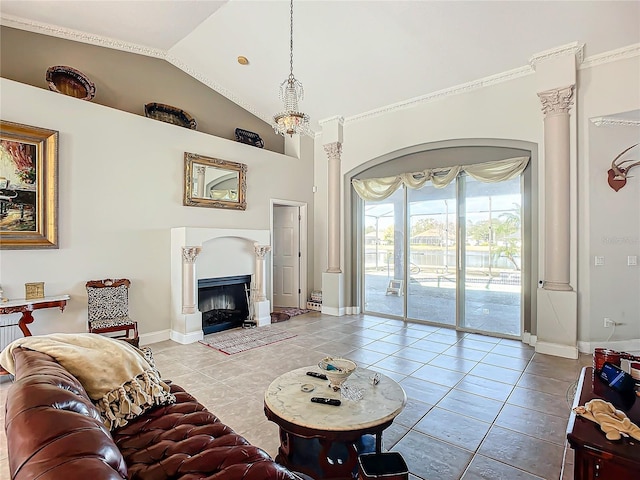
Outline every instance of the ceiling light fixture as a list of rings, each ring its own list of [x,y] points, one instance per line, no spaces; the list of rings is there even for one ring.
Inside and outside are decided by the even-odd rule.
[[[288,77],[280,86],[280,98],[284,104],[284,111],[274,116],[275,123],[273,126],[275,131],[283,136],[286,134],[290,135],[309,132],[309,116],[299,111],[298,105],[298,101],[303,99],[304,93],[302,84],[294,77],[293,70],[293,0],[291,0],[290,17],[290,73]]]

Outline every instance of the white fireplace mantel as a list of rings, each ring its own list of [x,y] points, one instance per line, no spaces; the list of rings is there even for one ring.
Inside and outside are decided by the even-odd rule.
[[[252,284],[260,284],[256,280],[256,265],[264,259],[257,257],[255,245],[270,246],[270,230],[232,229],[202,228],[196,227],[178,227],[171,229],[171,325],[170,339],[183,344],[192,343],[203,339],[202,322],[202,315],[197,309],[197,300],[194,310],[193,303],[186,297],[194,296],[197,291],[197,280],[204,278],[213,278],[240,275],[252,275]],[[258,326],[270,323],[270,302],[266,299],[253,305],[258,315]],[[192,255],[185,255],[185,248]]]

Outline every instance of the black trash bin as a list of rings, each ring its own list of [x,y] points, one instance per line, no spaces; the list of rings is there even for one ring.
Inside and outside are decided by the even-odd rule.
[[[396,452],[388,452],[384,453],[373,453],[363,454],[358,457],[359,471],[359,480],[372,480],[376,479],[391,480],[408,480],[408,468],[404,459],[400,453]]]

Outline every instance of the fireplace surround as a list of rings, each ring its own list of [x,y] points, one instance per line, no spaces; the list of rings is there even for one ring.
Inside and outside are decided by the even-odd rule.
[[[200,228],[196,227],[177,227],[171,229],[171,297],[170,301],[171,317],[171,328],[169,335],[172,340],[184,344],[196,342],[204,337],[202,314],[198,307],[198,281],[207,278],[219,278],[231,276],[250,276],[251,286],[257,295],[253,305],[253,319],[258,327],[271,323],[271,307],[269,299],[271,288],[266,273],[271,269],[269,252],[271,238],[269,230]]]

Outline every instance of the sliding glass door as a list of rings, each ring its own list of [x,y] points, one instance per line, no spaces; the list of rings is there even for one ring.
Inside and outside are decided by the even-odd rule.
[[[521,332],[522,285],[521,281],[522,255],[521,207],[522,203],[521,178],[492,183],[480,182],[463,173],[444,188],[436,188],[429,181],[420,189],[400,188],[384,201],[364,201],[363,268],[364,311],[474,331],[517,337]]]
[[[407,318],[454,326],[456,325],[456,277],[457,265],[456,245],[457,215],[455,182],[442,189],[436,189],[430,182],[420,189],[407,189],[408,200],[409,240],[408,244],[409,268],[407,304]]]
[[[364,263],[364,310],[369,312],[400,317],[405,317],[404,305],[405,279],[404,264],[404,229],[405,209],[404,188],[400,188],[387,199],[380,201],[365,201],[364,210],[364,236],[363,241]]]
[[[462,276],[460,325],[473,330],[519,336],[520,332],[521,306],[521,275],[522,259],[521,204],[520,178],[496,183],[483,183],[465,175],[458,178],[462,199],[460,214],[462,229]]]

